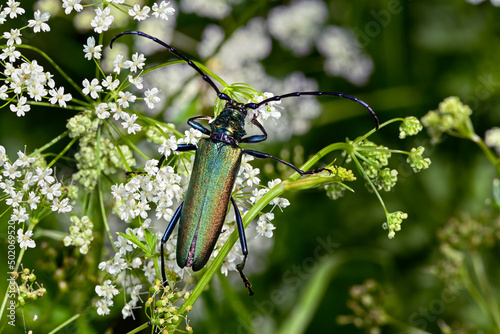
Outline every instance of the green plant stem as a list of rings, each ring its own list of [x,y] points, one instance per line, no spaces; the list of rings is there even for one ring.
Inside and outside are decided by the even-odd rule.
[[[383,208],[385,214],[388,215],[388,211],[387,210],[384,202],[380,194],[376,188],[372,181],[368,176],[365,171],[362,167],[355,154],[351,154],[351,158],[352,158],[356,165],[358,170],[363,176],[373,190],[377,197],[380,203]]]
[[[150,326],[149,323],[145,322],[147,323],[145,323],[130,331],[125,334],[133,334],[138,333],[145,329],[146,329]]]
[[[67,130],[49,142],[33,152],[28,156],[32,157],[38,154],[56,143],[65,137],[69,135],[70,131],[68,130]]]
[[[71,142],[55,157],[47,166],[47,168],[49,168],[60,158],[66,153],[77,140],[78,138],[76,137],[74,138],[73,138]]]
[[[120,130],[118,129],[114,123],[115,122],[107,122],[107,124],[111,125],[112,128],[119,134],[120,134],[121,139],[123,139],[126,143],[128,145],[135,151],[147,160],[150,158],[146,155],[135,145],[125,136],[122,135]]]
[[[500,161],[498,158],[478,135],[474,134],[471,139],[471,140],[477,144],[486,156],[494,166],[496,170],[498,176],[500,177]]]
[[[460,276],[464,286],[484,314],[488,314],[489,313],[488,309],[488,305],[481,294],[472,282],[470,278],[469,274],[465,265],[462,265],[460,272]]]
[[[283,321],[283,325],[277,333],[280,334],[297,334],[304,333],[312,319],[324,295],[330,281],[335,271],[339,268],[343,261],[339,257],[333,256],[320,263],[310,279],[306,284],[298,300],[295,302],[292,310],[285,321]]]
[[[483,293],[486,302],[488,306],[487,309],[495,324],[496,329],[500,334],[500,312],[499,307],[496,300],[494,299],[494,295],[490,287],[488,280],[480,254],[476,251],[472,251],[471,256],[472,262],[476,277],[477,277],[479,285]]]
[[[78,314],[76,314],[61,324],[48,333],[49,334],[53,334],[57,333],[57,332],[65,327],[69,324],[73,322],[78,319],[81,315],[79,312]]]
[[[108,122],[106,121],[102,123],[106,129],[107,133],[108,131],[109,136],[113,143],[120,156],[121,157],[124,164],[126,170],[129,171],[131,170],[130,166],[129,166],[125,157],[122,150],[112,134],[110,129],[108,126]]]
[[[100,144],[101,128],[100,126],[97,132],[96,143],[96,159],[97,163],[96,163],[98,174],[97,187],[97,191],[102,220],[106,233],[115,253],[119,251],[114,244],[114,240],[111,233],[106,214],[106,207],[105,209],[103,194],[101,186],[102,180],[101,173],[100,148]]]

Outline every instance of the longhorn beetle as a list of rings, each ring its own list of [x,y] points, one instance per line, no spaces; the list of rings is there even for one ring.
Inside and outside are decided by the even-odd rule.
[[[209,116],[199,116],[188,119],[188,125],[210,137],[200,139],[198,146],[191,144],[179,144],[176,151],[196,151],[191,177],[184,201],[179,205],[165,231],[161,241],[161,268],[163,283],[167,284],[164,259],[164,246],[179,221],[176,256],[179,267],[191,267],[196,272],[206,265],[220,235],[230,201],[234,207],[241,248],[245,259],[236,267],[250,295],[254,294],[250,283],[243,273],[248,251],[241,214],[231,193],[233,189],[243,153],[259,159],[273,159],[290,167],[301,175],[316,174],[326,169],[322,168],[308,171],[302,170],[290,163],[265,153],[238,147],[239,143],[255,143],[267,140],[267,133],[254,114],[251,123],[258,127],[262,134],[247,136],[244,127],[248,109],[256,109],[267,103],[287,98],[307,95],[320,96],[332,96],[349,99],[362,105],[371,113],[378,129],[379,122],[375,113],[369,105],[355,97],[341,93],[312,91],[296,92],[270,97],[258,103],[238,103],[220,90],[205,72],[184,55],[166,43],[154,37],[139,31],[125,31],[115,36],[110,43],[110,48],[116,39],[124,35],[136,35],[150,39],[166,48],[173,54],[184,61],[198,72],[202,77],[215,91],[219,99],[226,101],[224,108],[215,119]],[[210,120],[210,130],[200,124],[198,120]],[[165,155],[159,161],[158,168],[165,161]]]

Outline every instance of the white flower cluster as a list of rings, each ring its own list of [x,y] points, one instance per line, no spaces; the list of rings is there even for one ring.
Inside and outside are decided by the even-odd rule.
[[[118,236],[118,240],[113,243],[117,251],[111,260],[101,262],[98,267],[103,271],[114,277],[114,281],[119,282],[123,288],[124,291],[130,295],[130,299],[122,309],[123,318],[133,316],[132,311],[140,300],[140,294],[142,287],[140,279],[135,275],[131,274],[130,270],[138,270],[142,267],[145,276],[152,286],[155,279],[155,272],[152,260],[142,259],[138,257],[129,255],[138,246],[121,236]],[[101,297],[96,303],[97,311],[99,315],[107,315],[110,311],[109,307],[113,305],[113,297],[119,293],[115,285],[111,285],[111,280],[104,280],[103,285],[97,285],[95,289],[96,293]],[[141,227],[133,229],[127,229],[127,234],[132,235],[141,241],[145,241],[144,234],[144,230],[149,227],[151,220],[146,218]]]
[[[294,54],[302,56],[310,53],[314,44],[322,55],[326,57],[324,68],[327,73],[334,76],[341,76],[353,84],[362,85],[366,82],[373,71],[373,61],[368,55],[363,53],[361,46],[352,30],[336,26],[329,26],[323,27],[328,16],[328,10],[324,2],[320,0],[294,1],[288,6],[280,6],[273,9],[270,13],[268,22],[269,30],[272,36],[279,40],[284,48],[291,50]]]
[[[22,44],[22,35],[20,29],[12,29],[9,31],[5,31],[2,36],[6,41],[6,45],[0,54],[0,59],[5,67],[1,73],[4,84],[0,86],[0,100],[7,100],[10,105],[10,110],[15,113],[19,117],[23,116],[31,109],[27,95],[32,100],[39,102],[46,98],[52,104],[59,104],[60,107],[66,107],[66,103],[72,99],[71,94],[64,94],[64,87],[56,88],[53,76],[50,72],[45,72],[43,67],[34,60],[29,62],[24,56],[20,65],[14,65],[18,60],[22,58],[21,52],[16,49],[16,46]],[[47,22],[50,16],[48,12],[42,13],[38,10],[34,14],[34,19],[28,20],[28,27],[31,27],[35,33],[51,31]],[[20,3],[13,0],[9,0],[6,7],[0,13],[0,24],[3,24],[7,18],[13,19],[20,15],[24,14],[25,10],[20,7]]]
[[[317,38],[316,43],[318,49],[325,58],[324,68],[327,73],[334,76],[339,76],[344,78],[355,85],[362,85],[367,82],[374,68],[373,61],[370,56],[364,53],[362,47],[353,31],[346,28],[334,26],[327,26]]]
[[[128,134],[134,134],[143,128],[137,123],[138,115],[126,113],[123,109],[127,108],[137,100],[137,96],[131,92],[123,90],[123,83],[117,78],[123,69],[129,69],[131,73],[136,73],[144,67],[146,59],[143,54],[136,53],[132,55],[132,60],[124,60],[123,54],[118,53],[113,62],[113,70],[116,76],[108,75],[100,81],[96,78],[90,79],[84,79],[82,83],[82,94],[89,96],[94,100],[101,100],[101,94],[106,90],[108,95],[115,101],[102,102],[97,104],[95,108],[95,114],[100,119],[107,119],[112,116],[116,120],[122,120],[121,124],[123,128],[127,130]],[[84,45],[85,58],[90,59],[100,59],[101,55],[102,45],[96,45],[94,37],[89,37],[86,45]],[[153,109],[160,101],[159,95],[160,91],[158,88],[154,87],[146,90],[143,98],[148,108]],[[139,74],[135,76],[128,75],[128,81],[138,89],[143,89],[142,77]]]
[[[0,145],[0,188],[3,191],[6,205],[12,209],[12,213],[9,220],[23,225],[34,217],[40,219],[39,215],[47,209],[59,213],[66,213],[72,211],[72,205],[69,204],[70,199],[62,194],[65,187],[52,176],[53,172],[51,168],[41,168],[35,164],[40,162],[20,151],[18,153],[18,159],[11,163],[7,155],[4,147]],[[32,230],[28,230],[24,233],[22,227],[17,231],[18,235],[18,241],[21,248],[32,248],[36,246],[35,242],[30,238],[33,234]]]

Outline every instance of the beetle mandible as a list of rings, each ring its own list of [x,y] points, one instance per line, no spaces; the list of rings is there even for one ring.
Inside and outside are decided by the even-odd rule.
[[[244,257],[237,269],[250,295],[254,294],[250,283],[242,272],[248,255],[248,249],[241,214],[231,193],[233,189],[243,153],[259,159],[273,159],[290,167],[301,175],[320,173],[324,168],[307,171],[302,170],[290,163],[263,152],[240,148],[239,143],[255,143],[267,140],[267,132],[254,115],[251,121],[263,134],[245,137],[245,119],[249,109],[256,109],[265,104],[285,98],[309,95],[318,96],[332,96],[349,99],[362,105],[371,113],[378,129],[379,122],[375,113],[369,105],[355,97],[341,93],[316,91],[296,92],[270,97],[258,103],[238,103],[220,90],[205,72],[184,55],[166,43],[154,37],[139,31],[126,31],[114,36],[110,43],[110,48],[116,39],[124,35],[136,35],[150,39],[166,48],[173,54],[184,61],[198,72],[202,77],[216,92],[219,99],[226,101],[224,108],[215,119],[209,116],[201,116],[189,118],[188,125],[210,137],[200,139],[198,146],[191,144],[179,144],[176,151],[196,151],[193,169],[184,201],[179,205],[165,231],[161,241],[161,271],[164,284],[168,284],[165,273],[164,246],[179,221],[179,226],[176,255],[177,263],[181,268],[190,267],[196,272],[206,265],[220,235],[230,201],[234,208],[241,247]],[[210,130],[197,121],[206,120],[210,121]],[[158,167],[164,162],[166,156],[161,157]]]

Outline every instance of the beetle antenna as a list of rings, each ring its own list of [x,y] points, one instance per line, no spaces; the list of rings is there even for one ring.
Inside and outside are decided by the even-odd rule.
[[[168,49],[168,51],[183,60],[187,62],[187,64],[196,70],[202,77],[216,92],[219,99],[229,101],[233,100],[226,94],[221,92],[215,84],[206,73],[202,71],[199,67],[183,54],[168,44],[164,42],[157,38],[147,34],[140,31],[126,31],[121,33],[120,33],[112,38],[110,42],[110,47],[111,49],[115,40],[120,37],[124,35],[136,35],[150,39]]]
[[[282,95],[274,96],[266,99],[258,103],[248,103],[243,106],[252,109],[257,109],[262,105],[271,102],[275,101],[279,101],[284,98],[292,97],[296,97],[309,95],[314,96],[335,96],[341,98],[345,98],[351,100],[360,104],[369,111],[374,119],[376,126],[377,130],[379,126],[379,121],[377,115],[367,103],[355,97],[341,93],[335,92],[328,92],[310,91],[305,92],[295,92]]]

